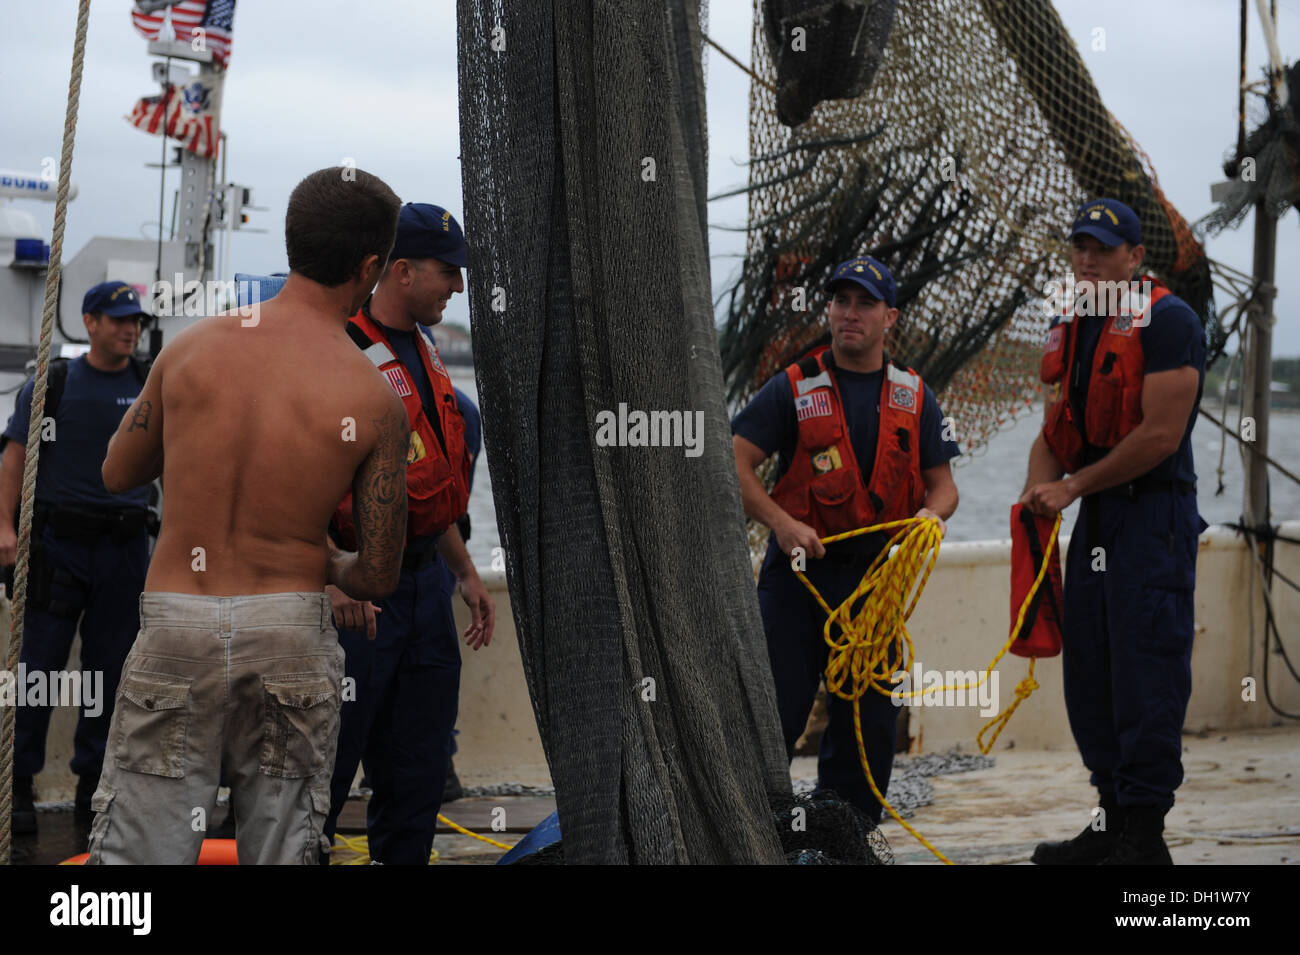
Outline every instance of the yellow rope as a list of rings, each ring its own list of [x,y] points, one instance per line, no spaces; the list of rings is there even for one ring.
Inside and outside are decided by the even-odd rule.
[[[900,816],[880,792],[868,765],[862,733],[859,700],[870,690],[895,699],[917,696],[924,692],[969,691],[980,687],[1020,634],[1029,605],[1046,575],[1061,519],[1059,512],[1036,579],[1021,607],[1010,636],[974,684],[899,691],[893,688],[892,674],[910,671],[915,650],[906,626],[937,560],[942,535],[937,519],[912,518],[879,524],[823,538],[823,543],[829,544],[859,535],[894,530],[892,538],[872,562],[856,589],[836,608],[832,609],[801,570],[794,571],[827,614],[823,635],[830,649],[825,675],[827,691],[853,703],[854,729],[860,760],[868,784],[879,803],[907,831],[947,865],[954,863]],[[1039,686],[1033,678],[1034,658],[1030,659],[1028,676],[1017,685],[1015,701],[981,730],[977,738],[982,753],[987,754],[1014,711]],[[979,740],[995,724],[997,728],[986,746]]]
[[[367,865],[371,862],[368,845],[368,837],[363,835],[348,837],[336,833],[334,848],[344,848],[356,853],[358,857],[334,864],[345,865]],[[468,830],[439,813],[437,819],[457,832],[504,850],[511,850],[513,846]],[[440,858],[439,852],[435,849],[430,854],[429,863],[437,863]]]
[[[461,826],[439,814],[437,818],[445,824],[457,831],[478,840],[508,851],[514,847],[508,844],[503,843],[473,832]]]
[[[79,5],[66,109],[50,254],[47,270],[43,314],[39,337],[25,463],[21,487],[21,505],[17,541],[17,559],[14,574],[7,666],[8,672],[17,673],[21,652],[26,601],[33,500],[40,447],[50,349],[55,316],[72,160],[88,26],[90,0],[80,0]],[[14,711],[12,707],[0,707],[0,865],[9,865],[11,852]]]
[[[855,591],[837,608],[832,610],[802,571],[794,571],[828,615],[823,635],[830,648],[826,670],[827,691],[853,703],[854,729],[861,765],[874,796],[894,819],[944,863],[952,865],[949,859],[898,814],[879,790],[868,765],[862,733],[859,699],[872,690],[892,697],[892,673],[910,670],[913,648],[905,623],[914,609],[937,558],[941,536],[937,519],[910,518],[871,526],[822,539],[828,544],[862,534],[896,530],[888,543],[871,564]],[[832,636],[834,626],[840,629],[839,637]],[[855,613],[853,607],[861,601],[862,606]],[[914,690],[897,696],[914,695]]]

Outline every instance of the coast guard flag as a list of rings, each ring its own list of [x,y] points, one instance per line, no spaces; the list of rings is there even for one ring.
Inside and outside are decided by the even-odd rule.
[[[164,134],[180,141],[185,149],[207,158],[214,158],[218,152],[219,132],[213,121],[211,89],[196,81],[186,85],[170,84],[164,92],[155,96],[141,98],[126,118],[132,125],[152,135]]]
[[[175,39],[212,52],[215,62],[226,68],[230,56],[235,0],[137,0],[130,14],[136,30],[151,41]]]

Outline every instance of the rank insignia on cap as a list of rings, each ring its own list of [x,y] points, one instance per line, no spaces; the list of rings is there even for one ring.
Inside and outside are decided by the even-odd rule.
[[[860,273],[864,271],[864,270],[863,266],[859,265],[854,267],[854,271]]]
[[[1101,216],[1101,212],[1097,210],[1093,210],[1090,215],[1091,220],[1099,220]]]
[[[451,213],[448,211],[444,211],[442,218],[442,228],[444,232],[450,232],[450,221]]]
[[[824,474],[841,467],[841,460],[837,448],[833,446],[827,449],[812,453],[812,463],[814,470],[817,474]]]

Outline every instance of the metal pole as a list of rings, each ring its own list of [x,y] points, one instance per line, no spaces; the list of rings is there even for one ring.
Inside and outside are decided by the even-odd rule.
[[[165,104],[160,136],[161,144],[158,231],[155,277],[155,283],[161,282],[161,267],[163,240],[163,221],[165,205],[165,178],[167,162],[167,148],[168,140],[166,128],[166,115],[168,111]],[[171,57],[166,57],[165,64],[164,96],[169,97],[171,93],[170,80],[170,63]],[[157,320],[155,315],[154,320],[155,325]]]
[[[1253,419],[1255,454],[1247,455],[1245,463],[1245,524],[1258,528],[1268,525],[1270,516],[1267,466],[1264,459],[1269,453],[1269,420],[1272,353],[1272,329],[1276,319],[1273,310],[1277,221],[1263,198],[1256,203],[1253,274],[1257,285],[1256,300],[1249,312],[1249,341],[1244,363],[1243,394],[1244,399],[1243,415]]]

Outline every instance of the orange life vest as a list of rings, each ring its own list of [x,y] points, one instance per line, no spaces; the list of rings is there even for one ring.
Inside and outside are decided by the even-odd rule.
[[[414,379],[388,343],[381,327],[369,318],[364,308],[347,324],[348,333],[382,374],[404,403],[411,429],[406,472],[408,499],[408,539],[439,534],[464,514],[469,496],[468,484],[471,458],[465,443],[465,423],[457,404],[452,383],[429,337],[417,330],[416,338],[424,346],[418,350],[437,405],[436,421],[431,421],[424,410]],[[356,547],[350,490],[334,513],[334,523],[346,547]]]
[[[1098,341],[1091,367],[1083,420],[1070,402],[1070,376],[1075,364],[1075,350],[1079,336],[1074,327],[1080,319],[1074,316],[1056,323],[1049,329],[1040,366],[1041,381],[1053,385],[1043,425],[1043,438],[1066,473],[1076,472],[1084,463],[1085,443],[1104,449],[1112,448],[1142,421],[1141,396],[1145,362],[1140,330],[1149,319],[1155,303],[1170,293],[1169,288],[1150,276],[1142,275],[1137,281],[1151,283],[1150,301],[1123,307],[1118,314],[1107,318]]]
[[[775,502],[797,520],[809,524],[823,537],[871,525],[914,516],[924,502],[925,490],[920,467],[920,422],[925,390],[918,374],[886,359],[876,451],[869,485],[865,484],[853,449],[837,384],[831,351],[823,346],[787,369],[798,421],[798,442],[788,469],[771,493]]]

